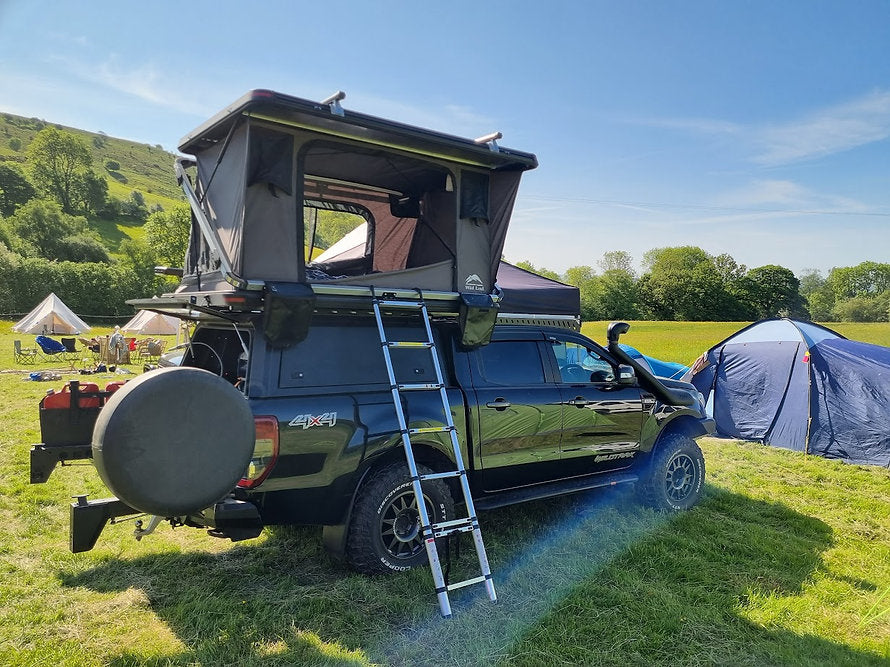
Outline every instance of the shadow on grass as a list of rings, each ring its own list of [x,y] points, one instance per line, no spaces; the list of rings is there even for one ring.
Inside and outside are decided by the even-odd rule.
[[[363,577],[343,569],[322,552],[318,528],[274,529],[263,543],[239,545],[221,554],[164,554],[109,561],[86,572],[59,574],[64,584],[104,592],[141,588],[154,611],[188,647],[185,652],[149,659],[147,663],[256,664],[495,664],[756,663],[784,662],[781,656],[800,656],[801,661],[864,664],[875,657],[818,638],[762,628],[741,618],[747,596],[757,591],[792,596],[821,564],[821,553],[831,545],[831,529],[822,522],[781,506],[711,489],[703,505],[682,516],[666,516],[635,506],[626,492],[600,492],[491,511],[480,515],[501,601],[493,606],[480,588],[460,590],[452,596],[455,615],[450,621],[440,619],[427,570],[389,577]],[[469,540],[454,565],[468,576],[475,560]],[[131,649],[116,657],[117,664],[146,663],[145,655]]]

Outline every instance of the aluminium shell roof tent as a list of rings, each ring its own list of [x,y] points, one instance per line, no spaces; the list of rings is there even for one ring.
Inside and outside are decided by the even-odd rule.
[[[785,319],[771,319],[752,324],[708,350],[694,365],[689,378],[707,399],[720,434],[859,464],[870,464],[890,467],[890,348],[849,340],[829,329],[815,324]]]
[[[371,295],[371,287],[404,290],[422,289],[427,303],[450,299],[453,312],[462,295],[490,295],[522,172],[537,166],[535,155],[500,147],[491,137],[474,141],[341,109],[342,93],[322,104],[266,90],[253,90],[182,139],[178,149],[195,159],[177,159],[177,175],[192,209],[192,231],[181,284],[175,293],[184,307],[233,309],[232,291],[246,292],[245,312],[271,296],[307,294],[314,300]],[[333,279],[306,278],[305,223],[322,210],[346,212],[363,217],[370,227],[372,241],[365,256],[329,268]],[[138,299],[132,305],[161,309]],[[196,166],[194,183],[185,169]]]

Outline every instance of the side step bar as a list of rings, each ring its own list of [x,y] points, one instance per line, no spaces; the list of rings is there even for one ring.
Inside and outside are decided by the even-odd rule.
[[[475,502],[476,509],[487,510],[518,503],[554,497],[580,491],[635,482],[639,480],[639,476],[634,473],[611,473],[539,485],[497,493],[496,495],[477,498]]]

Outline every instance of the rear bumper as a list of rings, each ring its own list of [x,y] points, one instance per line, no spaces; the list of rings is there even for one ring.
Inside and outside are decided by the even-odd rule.
[[[69,542],[70,550],[74,553],[86,552],[92,549],[108,521],[120,517],[140,514],[141,513],[117,498],[110,498],[88,501],[85,496],[80,496],[70,505],[70,519]]]
[[[248,502],[227,497],[210,508],[181,520],[174,519],[174,525],[187,525],[199,528],[206,528],[211,535],[218,537],[225,537],[235,541],[255,538],[262,532],[263,524],[256,506]],[[71,503],[70,516],[69,544],[72,552],[77,553],[88,551],[93,548],[107,523],[117,518],[144,514],[116,498],[110,498],[88,501],[85,496],[79,496],[75,502]]]

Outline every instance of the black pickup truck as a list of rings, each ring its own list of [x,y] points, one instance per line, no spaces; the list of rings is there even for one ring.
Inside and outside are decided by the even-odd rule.
[[[580,300],[577,288],[527,274],[500,261],[522,174],[537,167],[536,155],[499,145],[500,132],[470,140],[343,109],[341,91],[320,103],[267,90],[252,90],[183,138],[175,169],[191,211],[191,229],[183,266],[161,270],[181,278],[174,292],[128,303],[196,323],[194,334],[174,367],[151,371],[121,387],[73,386],[41,401],[42,443],[31,449],[31,482],[44,482],[59,461],[90,458],[116,498],[92,501],[82,496],[71,507],[71,549],[91,550],[109,519],[142,513],[152,518],[137,523],[136,537],[147,535],[165,519],[236,540],[249,539],[271,524],[323,524],[325,545],[363,572],[402,570],[426,559],[416,497],[422,495],[434,523],[451,525],[456,499],[482,509],[619,483],[635,483],[644,499],[663,510],[683,510],[699,499],[705,466],[695,438],[714,430],[694,386],[655,378],[626,355],[616,343],[628,325],[613,323],[607,350],[580,335]],[[392,341],[408,344],[393,361],[399,382],[436,388],[401,394],[382,351]],[[419,301],[424,315],[378,312],[381,301]],[[415,496],[402,435],[414,430],[411,439],[422,487]],[[385,342],[381,316],[388,320]]]
[[[149,372],[115,393],[131,395],[123,401],[76,386],[66,406],[41,406],[44,442],[32,450],[32,481],[44,481],[58,460],[93,457],[102,477],[115,479],[113,490],[144,510],[179,524],[207,528],[214,535],[239,540],[257,536],[266,524],[323,524],[325,546],[362,572],[410,569],[426,558],[378,333],[373,317],[316,317],[304,341],[282,350],[269,345],[258,321],[249,326],[209,322],[199,325],[176,367]],[[656,379],[629,364],[616,343],[621,324],[609,335],[613,342],[607,350],[574,331],[544,326],[496,326],[490,344],[465,350],[456,324],[434,321],[437,350],[477,509],[485,509],[614,484],[635,483],[643,500],[662,510],[684,510],[698,501],[704,478],[704,459],[694,439],[713,431],[697,391],[685,383]],[[76,552],[91,549],[108,519],[139,512],[120,499],[72,502],[71,548]],[[420,470],[439,471],[454,469],[448,435],[432,433],[411,438]],[[441,401],[429,392],[405,394],[405,414],[410,427],[434,427],[445,423]],[[436,522],[452,518],[457,490],[447,479],[424,483],[428,506]],[[434,374],[428,349],[397,356],[395,372],[422,382]],[[420,323],[407,319],[389,326],[392,335],[404,340],[424,340]],[[242,412],[253,416],[249,462],[236,443]],[[127,461],[114,461],[93,432],[104,429],[105,438],[123,440]],[[242,479],[220,494],[222,479],[204,481],[240,464]],[[130,477],[120,481],[122,467]]]

